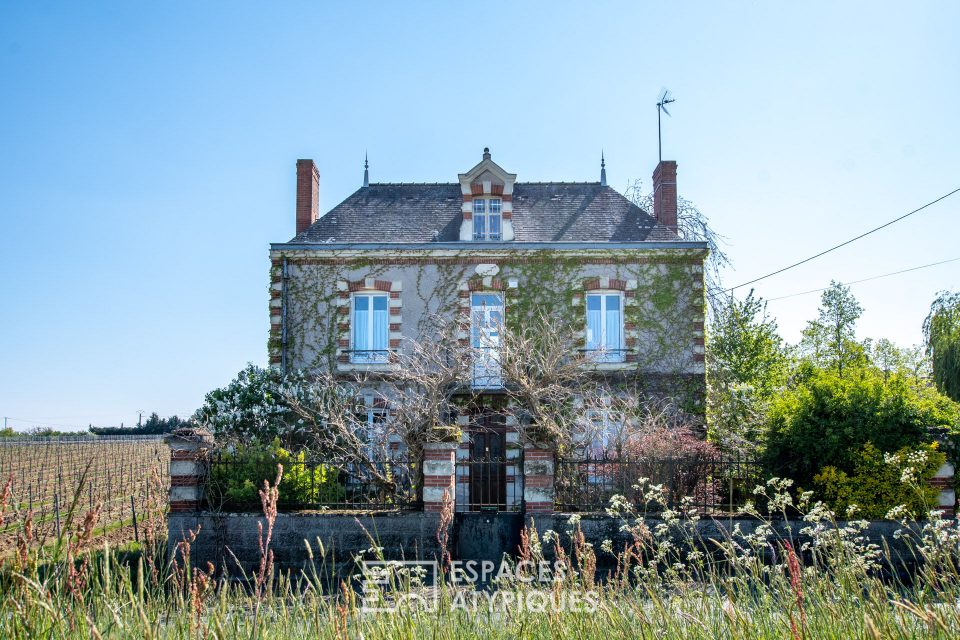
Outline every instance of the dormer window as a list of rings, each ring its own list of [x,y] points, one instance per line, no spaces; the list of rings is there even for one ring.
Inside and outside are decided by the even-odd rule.
[[[515,239],[513,220],[513,190],[517,175],[504,171],[502,167],[493,162],[488,148],[484,148],[483,160],[466,173],[457,174],[463,199],[462,206],[462,218],[458,237],[460,242],[509,242]]]
[[[501,241],[501,217],[501,198],[474,198],[473,203],[473,220],[474,240],[483,241]]]

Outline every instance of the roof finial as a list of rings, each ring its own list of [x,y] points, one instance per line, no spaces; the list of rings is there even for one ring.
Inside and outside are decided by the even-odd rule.
[[[367,152],[365,150],[364,172],[363,187],[369,187],[369,183],[368,158]]]
[[[490,151],[488,147],[484,147],[483,152],[483,160],[490,160],[491,156]]]
[[[605,162],[604,153],[602,149],[601,156],[601,171],[600,182],[601,186],[607,186],[607,182],[605,166]]]

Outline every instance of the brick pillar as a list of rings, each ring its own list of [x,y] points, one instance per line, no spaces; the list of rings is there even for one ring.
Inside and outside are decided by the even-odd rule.
[[[424,461],[423,465],[424,473],[423,504],[424,511],[431,512],[440,512],[443,507],[445,490],[451,503],[455,506],[455,460],[458,443],[454,442],[442,442],[424,444]]]
[[[524,507],[526,513],[553,513],[555,492],[554,485],[555,455],[554,451],[542,445],[529,444],[524,445],[523,476],[523,485]]]
[[[946,462],[940,468],[930,482],[931,485],[939,490],[938,507],[944,517],[952,518],[956,516],[956,494],[954,480],[955,468],[950,462]]]
[[[214,442],[210,433],[202,429],[186,428],[175,431],[165,439],[170,448],[171,453],[170,468],[169,511],[172,513],[200,511],[202,503],[202,481],[207,476],[208,454]]]

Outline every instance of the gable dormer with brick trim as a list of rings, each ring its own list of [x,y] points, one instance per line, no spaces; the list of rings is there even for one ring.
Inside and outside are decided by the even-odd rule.
[[[509,173],[492,161],[489,148],[484,148],[482,161],[466,173],[458,174],[463,200],[462,209],[463,218],[460,227],[459,240],[467,242],[486,242],[513,241],[515,236],[512,218],[513,208],[512,198],[516,174]]]

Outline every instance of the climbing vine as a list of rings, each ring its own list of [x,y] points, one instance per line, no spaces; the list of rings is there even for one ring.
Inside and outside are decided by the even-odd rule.
[[[402,329],[405,340],[428,334],[439,318],[457,322],[465,282],[482,279],[475,266],[479,262],[498,266],[495,278],[504,284],[507,329],[515,330],[544,312],[568,327],[582,331],[585,325],[584,279],[603,277],[635,283],[633,298],[624,307],[624,324],[635,338],[629,346],[630,364],[617,368],[616,376],[637,389],[675,397],[685,410],[702,415],[704,386],[702,366],[692,366],[698,337],[702,343],[705,303],[702,282],[703,250],[623,252],[611,257],[611,252],[517,251],[504,255],[486,257],[475,252],[449,253],[437,256],[425,251],[408,250],[385,256],[348,254],[332,250],[321,252],[278,252],[274,256],[274,282],[282,276],[278,259],[289,258],[289,275],[284,285],[287,337],[286,352],[289,368],[334,370],[344,322],[343,301],[335,283],[370,278],[402,281]],[[267,344],[272,354],[284,348],[275,331]]]

